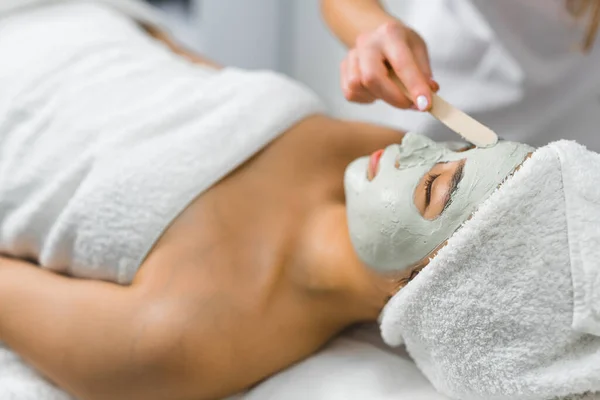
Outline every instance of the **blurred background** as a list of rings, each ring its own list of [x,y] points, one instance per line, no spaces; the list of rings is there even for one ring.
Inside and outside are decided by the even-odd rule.
[[[441,86],[439,94],[451,103],[492,128],[503,138],[541,146],[558,139],[574,139],[596,151],[600,151],[600,136],[597,132],[600,121],[600,77],[597,66],[600,61],[600,39],[585,53],[579,49],[586,27],[593,28],[592,39],[600,24],[600,0],[529,0],[477,1],[426,0],[426,6],[419,0],[381,0],[381,4],[394,16],[410,25],[427,44],[434,76]],[[321,97],[334,116],[383,124],[409,131],[417,131],[437,140],[458,140],[457,136],[428,114],[394,108],[380,101],[367,105],[346,102],[341,89],[339,67],[347,51],[328,29],[321,15],[320,0],[146,0],[165,11],[173,34],[182,42],[221,64],[253,69],[269,69],[281,72],[307,85]],[[569,6],[584,6],[586,18],[574,18]]]
[[[342,117],[372,119],[367,110],[372,106],[360,106],[348,103],[343,97],[339,80],[339,65],[346,51],[327,29],[321,17],[319,0],[284,1],[276,0],[148,0],[168,14],[172,32],[180,41],[222,64],[248,68],[264,68],[276,70],[303,82],[319,94],[335,114]]]

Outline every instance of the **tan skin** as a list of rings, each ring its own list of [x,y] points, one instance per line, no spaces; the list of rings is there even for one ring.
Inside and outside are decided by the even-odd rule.
[[[2,258],[0,264],[0,339],[51,380],[81,400],[185,400],[218,399],[245,389],[315,352],[344,329],[358,322],[375,321],[388,298],[414,273],[410,270],[391,277],[378,275],[357,259],[348,235],[342,176],[347,165],[354,159],[401,140],[403,134],[395,130],[368,124],[338,120],[318,115],[303,120],[191,203],[164,233],[142,265],[132,285],[126,287],[104,282],[80,280],[54,274],[21,260]],[[157,31],[149,30],[150,34],[197,63],[205,60],[186,52]],[[452,172],[449,168],[439,175],[439,195],[433,196],[430,207],[444,208],[441,199],[444,177]],[[420,198],[418,187],[414,199],[418,206]]]

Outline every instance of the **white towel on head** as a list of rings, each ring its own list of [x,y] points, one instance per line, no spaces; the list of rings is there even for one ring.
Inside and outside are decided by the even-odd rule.
[[[439,391],[455,399],[516,400],[586,396],[597,399],[600,390],[600,235],[600,156],[573,142],[561,141],[537,150],[521,169],[481,205],[476,213],[449,240],[447,244],[421,273],[389,302],[381,316],[382,335],[388,344],[397,345],[403,342],[419,367]]]

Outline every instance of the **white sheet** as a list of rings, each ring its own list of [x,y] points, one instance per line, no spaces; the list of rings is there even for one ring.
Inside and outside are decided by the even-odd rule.
[[[366,400],[449,400],[435,391],[403,349],[392,351],[381,342],[377,326],[373,329],[360,329],[345,335],[333,341],[320,352],[268,379],[247,393],[229,398],[229,400]],[[0,346],[0,400],[75,400],[42,378],[31,368],[23,363],[15,354]]]
[[[377,326],[373,326],[355,330],[333,341],[320,352],[276,375],[262,383],[239,399],[248,400],[364,400],[447,400],[445,396],[439,394],[417,368],[404,349],[393,350],[382,343]]]

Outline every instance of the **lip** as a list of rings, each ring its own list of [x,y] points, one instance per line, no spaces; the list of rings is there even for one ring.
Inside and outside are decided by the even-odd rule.
[[[384,152],[384,149],[380,149],[372,153],[369,159],[369,162],[367,170],[367,179],[370,181],[375,178],[379,170],[379,163],[382,156]]]

